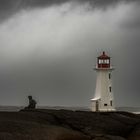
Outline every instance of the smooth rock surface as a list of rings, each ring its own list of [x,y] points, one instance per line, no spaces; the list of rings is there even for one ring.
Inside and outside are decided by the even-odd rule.
[[[100,112],[94,113],[96,112],[81,111],[59,110],[34,109],[36,110],[23,110],[19,112],[0,112],[0,140],[140,140],[140,116],[126,112]]]

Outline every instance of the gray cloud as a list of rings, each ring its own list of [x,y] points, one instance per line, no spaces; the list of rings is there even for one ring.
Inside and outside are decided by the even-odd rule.
[[[128,30],[135,29],[136,29],[136,30],[140,28],[140,11],[139,6],[140,8],[140,3],[137,3],[137,5],[135,5],[135,10],[131,11],[128,11],[127,13],[129,16],[124,17],[124,20],[121,24],[122,28],[127,28]]]
[[[82,106],[89,105],[89,100],[93,95],[95,86],[96,74],[92,69],[95,64],[97,55],[104,50],[108,52],[111,56],[116,69],[114,72],[114,92],[116,99],[116,105],[129,105],[138,106],[137,98],[139,97],[139,84],[140,78],[138,73],[140,68],[139,59],[140,30],[139,25],[139,3],[126,1],[122,3],[116,3],[116,1],[108,1],[105,3],[99,0],[97,4],[95,0],[94,3],[95,8],[93,10],[93,3],[91,4],[84,1],[77,1],[76,5],[72,1],[63,3],[65,1],[49,1],[45,4],[41,1],[34,0],[24,4],[23,0],[14,7],[25,7],[16,9],[23,9],[21,10],[17,10],[13,16],[8,16],[7,20],[3,21],[0,25],[0,95],[1,97],[0,104],[21,105],[25,103],[25,97],[29,94],[31,94],[37,98],[40,105],[80,105]],[[28,7],[39,7],[33,9]],[[48,5],[45,9],[44,5]],[[9,6],[13,7],[11,3]]]
[[[139,0],[105,0],[107,1],[101,0],[27,0],[29,1],[25,0],[11,0],[13,1],[5,0],[1,0],[0,3],[0,22],[1,22],[12,16],[16,13],[19,12],[24,9],[42,8],[48,7],[56,5],[59,5],[70,2],[75,4],[72,6],[86,3],[90,3],[88,4],[93,8],[102,8],[106,9],[108,7],[112,5],[113,6],[114,6],[118,3],[123,2],[129,3],[127,2],[139,2]]]

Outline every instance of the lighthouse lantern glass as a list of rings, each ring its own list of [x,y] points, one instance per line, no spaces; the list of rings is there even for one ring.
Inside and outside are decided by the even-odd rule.
[[[110,58],[98,58],[98,68],[110,68]]]
[[[104,51],[101,56],[98,57],[97,62],[97,67],[100,68],[110,68],[110,57],[107,55],[106,54]]]

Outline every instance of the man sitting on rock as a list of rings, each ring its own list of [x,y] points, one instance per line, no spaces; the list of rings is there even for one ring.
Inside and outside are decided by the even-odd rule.
[[[27,109],[35,109],[36,107],[36,103],[37,105],[36,101],[31,97],[33,96],[28,96],[29,101],[29,105],[26,107],[24,108]]]

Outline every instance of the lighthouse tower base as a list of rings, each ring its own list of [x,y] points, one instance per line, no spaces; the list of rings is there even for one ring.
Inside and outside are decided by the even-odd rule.
[[[91,99],[91,111],[96,112],[105,112],[112,111],[116,111],[116,109],[110,105],[106,106],[103,105],[101,101],[101,99],[93,98],[95,99]]]

